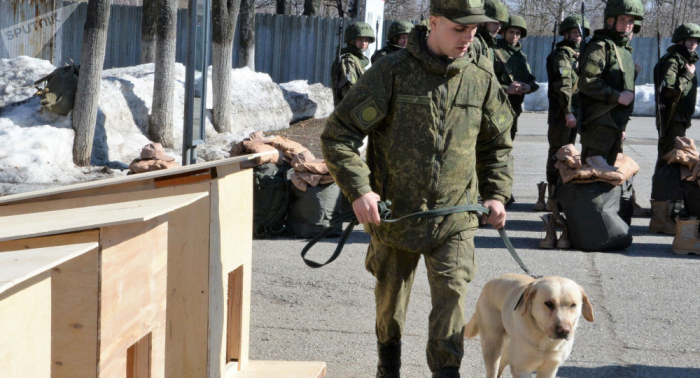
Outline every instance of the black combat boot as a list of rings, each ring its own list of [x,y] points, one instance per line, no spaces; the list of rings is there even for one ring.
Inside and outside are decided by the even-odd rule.
[[[392,342],[385,344],[377,343],[378,351],[378,361],[376,378],[400,378],[401,356],[401,341],[396,342]]]
[[[433,373],[432,378],[460,378],[459,368],[455,367],[445,367],[440,370],[441,371],[435,372]]]

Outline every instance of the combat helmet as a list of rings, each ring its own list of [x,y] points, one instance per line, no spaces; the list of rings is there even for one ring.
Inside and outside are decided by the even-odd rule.
[[[611,17],[616,17],[622,15],[629,15],[634,16],[636,20],[640,20],[640,21],[644,19],[644,8],[640,0],[609,0],[604,10],[604,18],[607,19]]]
[[[509,19],[509,13],[507,8],[504,3],[503,3],[498,0],[485,0],[484,3],[485,14],[486,16],[502,23],[507,23]]]
[[[639,34],[641,31],[642,24],[640,20],[635,20],[633,29],[633,33],[635,34]]]
[[[563,20],[559,26],[558,34],[563,36],[565,33],[571,29],[578,28],[579,25],[581,25],[585,31],[586,36],[590,36],[590,24],[587,19],[583,19],[583,24],[581,24],[582,18],[581,14],[575,14],[567,17]]]
[[[684,23],[677,27],[674,31],[672,38],[672,42],[674,43],[690,38],[700,39],[700,26],[696,24],[692,23]]]
[[[408,34],[412,30],[414,26],[411,22],[407,21],[395,21],[390,25],[387,36],[387,39],[390,40],[402,34]]]
[[[521,39],[527,37],[527,24],[524,18],[520,16],[511,14],[509,18],[509,21],[502,29],[503,34],[509,28],[517,28],[521,29]]]
[[[358,38],[369,38],[371,43],[375,43],[375,36],[374,31],[371,26],[367,23],[363,22],[353,22],[346,28],[344,36],[344,42],[348,43]]]
[[[498,21],[486,16],[484,6],[484,0],[430,0],[430,15],[444,17],[455,23],[462,25],[477,24],[484,22],[498,22]]]

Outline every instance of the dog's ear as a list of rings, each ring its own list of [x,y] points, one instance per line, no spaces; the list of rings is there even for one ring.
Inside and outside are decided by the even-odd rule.
[[[583,289],[584,288],[581,288],[582,300],[582,314],[585,319],[590,322],[594,322],[594,318],[592,306],[587,295]]]
[[[534,283],[538,281],[532,281],[526,288],[523,294],[523,309],[522,314],[523,316],[527,314],[531,311],[532,303],[536,294],[537,290]]]

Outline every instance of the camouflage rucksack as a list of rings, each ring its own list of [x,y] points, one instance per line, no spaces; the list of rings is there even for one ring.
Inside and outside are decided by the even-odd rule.
[[[58,68],[48,75],[34,82],[34,85],[38,85],[43,82],[47,82],[43,89],[38,87],[37,95],[42,98],[40,102],[43,108],[47,109],[57,114],[65,116],[73,109],[77,90],[79,70],[79,66],[75,65],[71,59],[70,63],[66,63],[63,67]]]
[[[281,167],[271,163],[267,163],[253,168],[253,178],[254,182],[253,197],[254,204],[253,209],[253,227],[254,237],[263,239],[270,238],[282,234],[285,230],[285,224],[289,207],[291,200],[291,193],[290,184],[286,177],[286,172],[290,167],[285,165]]]

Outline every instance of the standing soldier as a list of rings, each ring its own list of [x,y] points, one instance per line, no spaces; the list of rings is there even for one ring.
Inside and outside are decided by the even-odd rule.
[[[374,64],[379,59],[389,54],[402,49],[406,47],[408,39],[408,35],[414,26],[411,22],[405,21],[396,21],[391,24],[388,32],[387,39],[384,47],[373,54],[371,58],[371,63]]]
[[[494,54],[493,49],[496,47],[497,41],[496,37],[501,29],[502,25],[506,24],[509,19],[509,13],[507,7],[501,2],[497,0],[485,0],[484,5],[486,16],[496,21],[497,22],[485,22],[478,25],[476,39],[474,45],[477,50],[477,53],[487,56],[493,64],[494,62]]]
[[[375,43],[375,38],[373,29],[368,23],[362,22],[354,22],[347,27],[344,36],[344,40],[346,47],[342,49],[339,59],[335,60],[332,66],[331,71],[332,86],[334,95],[334,105],[337,105],[345,96],[349,90],[365,72],[365,67],[371,62],[364,54],[370,43]]]
[[[510,127],[513,115],[487,58],[474,53],[471,45],[479,23],[493,21],[484,16],[483,0],[432,0],[430,7],[430,30],[418,24],[410,34],[407,48],[380,59],[357,83],[329,117],[321,139],[323,155],[336,182],[351,202],[358,220],[371,236],[365,263],[367,270],[375,276],[376,321],[375,326],[379,357],[377,377],[398,377],[401,363],[401,342],[410,294],[420,256],[424,256],[432,302],[428,331],[427,358],[432,377],[457,378],[464,352],[463,335],[467,286],[475,274],[474,235],[479,222],[476,214],[463,212],[436,218],[425,218],[389,223],[381,222],[377,208],[379,199],[392,200],[391,211],[398,218],[411,213],[477,203],[477,193],[491,211],[487,221],[496,228],[505,226],[504,202],[511,196],[512,170]],[[357,151],[365,136],[369,137],[366,164]]]
[[[590,25],[588,20],[584,20],[581,15],[573,15],[564,19],[559,27],[558,34],[563,36],[563,40],[557,44],[554,50],[547,59],[548,89],[549,108],[548,117],[548,139],[549,147],[546,165],[546,174],[549,199],[546,207],[544,201],[546,187],[542,184],[538,185],[539,197],[534,209],[540,211],[547,209],[554,212],[556,187],[559,177],[559,173],[555,166],[554,156],[562,146],[575,143],[578,111],[578,93],[577,89],[578,75],[577,63],[582,37],[579,30],[579,24],[586,35],[590,35]]]
[[[591,156],[601,155],[610,165],[614,165],[617,155],[621,150],[626,127],[633,109],[635,69],[628,37],[633,30],[635,20],[643,20],[645,10],[639,0],[609,0],[604,11],[604,28],[597,30],[583,53],[581,61],[581,71],[578,84],[583,109],[581,122],[580,139],[582,147],[582,161]]]
[[[494,49],[495,61],[494,70],[499,81],[506,92],[511,105],[516,115],[511,130],[511,139],[514,139],[517,131],[517,118],[522,112],[522,105],[525,95],[536,91],[540,88],[535,82],[536,78],[532,74],[527,60],[527,56],[521,51],[522,46],[519,41],[527,36],[527,28],[526,21],[521,17],[517,15],[510,15],[509,21],[501,31],[503,38],[498,40],[496,48]]]

